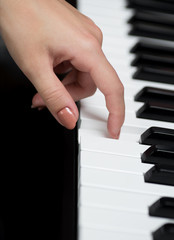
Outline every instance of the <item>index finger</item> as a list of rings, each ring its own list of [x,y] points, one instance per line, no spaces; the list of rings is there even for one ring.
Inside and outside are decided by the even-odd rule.
[[[108,123],[108,131],[112,138],[119,138],[120,130],[122,125],[123,125],[125,114],[124,93],[124,89],[122,84],[116,72],[109,62],[108,61],[105,56],[101,49],[100,53],[96,54],[93,58],[94,62],[91,66],[90,71],[91,76],[99,90],[104,94],[106,102],[106,106],[109,112]]]

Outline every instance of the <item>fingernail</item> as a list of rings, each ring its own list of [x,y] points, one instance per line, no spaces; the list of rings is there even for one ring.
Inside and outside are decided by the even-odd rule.
[[[77,120],[73,113],[72,112],[68,107],[66,107],[64,108],[57,113],[57,117],[58,121],[60,124],[68,129],[73,129],[75,127]]]

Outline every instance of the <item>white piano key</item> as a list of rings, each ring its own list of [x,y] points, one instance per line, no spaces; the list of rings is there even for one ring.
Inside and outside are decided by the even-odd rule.
[[[116,71],[121,79],[121,80],[124,84],[124,85],[128,83],[130,80],[130,76],[131,76],[135,73],[136,69],[135,67],[129,66],[129,64],[128,63],[123,61],[124,60],[118,57],[120,56],[113,56],[113,53],[112,55],[106,54],[106,56],[108,59],[108,60]]]
[[[101,18],[99,22],[104,22],[106,16],[113,19],[117,19],[121,21],[122,21],[126,18],[129,18],[132,14],[133,10],[126,11],[124,7],[124,5],[121,5],[115,4],[115,11],[113,11],[113,9],[108,7],[108,5],[105,6],[105,7],[100,4],[93,3],[93,4],[88,3],[86,7],[86,3],[84,7],[83,8],[82,3],[79,4],[81,5],[79,11],[88,16],[92,17],[96,17],[101,16]],[[110,22],[111,24],[111,21]]]
[[[110,231],[106,231],[102,229],[89,228],[83,227],[79,227],[78,239],[81,240],[117,240],[152,240],[152,238],[151,234],[145,233],[147,234],[139,234],[120,232]]]
[[[105,99],[104,95],[101,94],[99,95],[96,94],[92,96],[87,98],[83,99],[81,102],[83,106],[87,106],[104,107],[105,109],[106,105]],[[129,99],[125,98],[125,103],[126,109],[127,111],[131,111],[135,112],[145,104],[141,102],[130,101]]]
[[[117,31],[113,31],[112,26],[105,26],[101,24],[99,26],[101,29],[103,33],[103,35],[110,36],[117,38],[119,37],[124,38],[122,37],[127,37],[127,35],[131,29],[131,27],[129,25],[125,28],[124,29],[120,23],[120,26],[118,26],[120,27],[114,26],[117,27]]]
[[[132,213],[120,211],[114,210],[116,211],[106,209],[102,209],[89,207],[83,207],[84,208],[80,207],[79,206],[80,211],[79,212],[79,223],[80,227],[86,227],[99,229],[117,231],[121,231],[139,234],[144,234],[151,233],[156,229],[169,222],[174,224],[174,221],[169,220],[164,218],[165,219],[161,218],[150,217],[140,214],[136,213]]]
[[[162,196],[148,194],[127,192],[116,190],[105,189],[93,187],[87,187],[81,186],[80,188],[78,205],[82,207],[84,206],[91,207],[107,209],[113,209],[127,212],[140,213],[146,215],[148,215],[148,208]]]
[[[127,56],[126,52],[125,55],[122,50],[118,50],[116,49],[111,52],[107,50],[107,49],[103,47],[103,51],[109,62],[114,64],[118,69],[119,67],[121,71],[121,66],[123,70],[123,66],[124,67],[128,69],[128,71],[133,72],[133,71],[135,72],[136,68],[135,70],[132,66],[130,70],[129,63],[135,58],[131,55]],[[125,61],[126,57],[128,59],[126,60],[130,60],[129,61]]]
[[[172,186],[168,186],[164,185],[149,183],[144,182],[144,177],[143,175],[133,174],[121,172],[114,172],[105,170],[101,170],[89,168],[81,168],[80,171],[80,182],[81,186],[95,187],[108,189],[115,190],[119,190],[138,193],[142,193],[154,195],[161,195],[165,196],[167,195],[173,197],[174,195],[174,190]]]
[[[136,118],[136,114],[130,111],[126,111],[125,115],[125,119],[124,124],[128,126],[139,127],[144,127],[148,128],[152,126],[156,126],[160,127],[169,128],[173,129],[173,123],[169,122],[159,121],[155,120],[151,120]],[[108,115],[108,111],[106,108],[100,107],[102,108],[97,107],[87,106],[83,106],[83,102],[81,105],[80,117],[82,120],[85,119],[92,119],[104,122],[107,122]]]
[[[129,79],[131,80],[126,84],[125,88],[134,88],[135,90],[135,93],[138,93],[136,92],[138,89],[138,91],[142,89],[142,88],[147,86],[160,88],[165,89],[174,90],[174,86],[170,84],[159,83],[157,82],[153,82],[142,80]]]
[[[95,23],[100,25],[100,24],[104,26],[111,26],[113,23],[113,26],[118,25],[118,26],[121,25],[125,28],[126,26],[125,22],[129,20],[129,19],[132,15],[133,11],[132,12],[130,11],[125,12],[124,17],[120,17],[123,16],[123,8],[119,8],[117,12],[113,13],[114,12],[110,10],[112,9],[107,8],[109,9],[105,9],[104,17],[102,12],[101,14],[99,10],[98,13],[98,14],[89,13],[90,9],[85,9],[81,11],[83,14],[91,18]],[[96,7],[93,7],[92,5],[91,9],[95,12],[96,11]],[[113,27],[113,31],[115,30]]]
[[[130,39],[124,38],[120,36],[119,38],[114,38],[116,37],[104,35],[103,38],[103,47],[110,46],[110,50],[114,49],[118,49],[122,50],[123,48],[128,54],[130,50],[137,42],[137,37],[131,37]],[[126,58],[125,61],[127,60]],[[120,40],[121,38],[121,42]]]
[[[110,6],[112,5],[114,8],[114,10],[118,8],[124,8],[126,6],[126,2],[124,0],[118,1],[110,0],[110,3],[111,5],[108,5],[107,2],[106,2],[103,0],[99,1],[101,0],[97,0],[93,1],[91,0],[87,1],[85,0],[81,0],[77,2],[79,3],[78,7],[80,10],[80,6],[84,6],[85,9],[89,7],[87,6],[94,7],[99,7],[101,12],[103,9],[103,11],[107,8],[111,9],[111,7]]]
[[[125,123],[125,125],[139,127],[143,127],[143,126],[148,128],[152,126],[156,126],[160,127],[169,128],[173,129],[173,123],[169,122],[164,122],[155,120],[151,120],[145,119],[136,118],[135,114],[132,112],[126,112]]]
[[[122,33],[119,37],[119,34],[117,37],[110,35],[104,34],[103,46],[110,46],[110,50],[114,50],[117,49],[121,51],[125,50],[128,54],[132,55],[134,54],[130,53],[130,49],[131,49],[137,44],[138,40],[140,40],[145,42],[148,44],[153,44],[153,45],[161,47],[161,46],[168,47],[174,47],[174,43],[166,41],[156,40],[154,42],[154,39],[150,39],[143,37],[130,36],[128,39],[126,36],[126,38],[122,36]],[[125,60],[126,61],[127,61],[126,57]]]
[[[134,101],[135,95],[145,87],[152,87],[150,86],[160,88],[159,85],[152,85],[150,84],[147,86],[147,84],[143,85],[140,86],[142,87],[136,86],[134,88],[129,85],[126,85],[124,89],[125,93],[125,103],[127,108],[129,109],[130,105],[135,106],[135,112],[137,108],[141,107],[143,103]],[[82,101],[80,101],[83,106],[89,106],[102,107],[106,107],[106,103],[105,96],[99,91],[97,91],[94,95],[81,100]],[[165,86],[167,85],[163,86],[163,89],[170,90],[172,90],[169,86]],[[173,88],[173,92],[174,90]]]
[[[174,90],[174,85],[152,82],[136,80],[132,79],[132,75],[137,69],[129,65],[132,60],[133,54],[129,54],[130,50],[139,39],[144,39],[148,42],[168,46],[174,46],[174,43],[167,41],[133,37],[127,36],[130,26],[126,24],[127,19],[132,16],[132,11],[125,9],[126,0],[120,1],[110,0],[110,4],[104,0],[80,0],[79,6],[81,11],[89,16],[101,29],[104,36],[102,48],[106,56],[112,65],[116,70],[125,87],[126,118],[120,134],[120,141],[114,140],[109,138],[107,130],[107,122],[108,112],[105,106],[105,100],[100,91],[96,91],[96,96],[87,100],[81,101],[81,105],[79,137],[80,159],[79,196],[79,213],[78,240],[96,239],[121,240],[152,240],[151,233],[163,224],[170,221],[166,219],[148,217],[147,214],[149,205],[161,196],[167,196],[174,197],[173,187],[161,185],[145,183],[143,174],[151,165],[141,163],[140,154],[149,146],[143,146],[138,143],[140,135],[149,127],[154,126],[173,128],[173,123],[142,119],[136,119],[135,112],[137,107],[141,106],[141,103],[133,103],[134,97],[136,93],[146,86],[156,87]]]
[[[133,80],[129,82],[124,86],[125,96],[125,100],[129,99],[130,100],[134,101],[134,98],[137,93],[145,87],[150,87],[159,88],[163,89],[170,90],[174,91],[174,85],[169,84],[157,83],[153,82],[155,83],[144,81]],[[106,105],[105,102],[105,98],[101,91],[97,89],[96,93],[94,95],[87,98],[81,100],[80,102],[82,103],[88,101],[90,106],[92,102],[98,101],[101,104],[98,104],[98,106],[102,105]],[[99,99],[99,100],[97,99],[98,97]]]
[[[126,109],[126,111],[136,113],[144,104],[144,102],[133,102],[126,99],[125,103]]]
[[[95,130],[88,128],[90,129],[80,128],[78,136],[78,142],[80,143],[81,136],[86,136],[90,135],[89,136],[97,137],[108,138],[112,138],[109,135],[106,125],[105,128],[100,130],[98,129],[99,130],[93,129]],[[139,140],[139,137],[140,135],[128,133],[126,131],[125,133],[121,131],[119,139],[119,141],[126,143],[131,142],[137,142],[138,144]],[[124,127],[123,125],[123,129],[125,129]],[[138,128],[137,130],[139,130]]]
[[[102,5],[104,9],[105,7],[112,6],[114,7],[114,8],[118,6],[125,6],[126,4],[125,0],[118,1],[112,0],[110,0],[110,4],[112,5],[109,6],[108,3],[104,0],[94,0],[96,1],[90,0],[80,0],[76,1],[81,5],[82,3],[86,8],[88,5],[88,4],[92,5],[96,5],[101,7]]]
[[[134,59],[134,56],[130,54],[127,53],[129,52],[126,52],[124,48],[120,48],[119,50],[119,46],[115,47],[116,48],[111,51],[111,49],[110,51],[108,45],[103,45],[102,49],[104,53],[107,58],[110,57],[111,61],[110,62],[112,61],[119,66],[123,66],[128,67],[130,66],[130,61],[131,63]],[[127,59],[127,61],[124,60]]]
[[[133,96],[135,95],[141,90],[145,87],[150,87],[159,88],[163,89],[170,90],[174,91],[174,85],[161,83],[148,81],[136,79],[125,78],[124,73],[121,72],[122,76],[122,78],[120,77],[123,84],[126,92],[125,93],[125,98],[127,98],[131,95]],[[118,70],[120,69],[115,69]],[[128,92],[129,90],[129,94]]]
[[[133,89],[132,84],[129,85],[129,84],[126,85],[124,89],[125,93],[125,99],[128,99],[134,101],[134,99],[135,95],[145,87],[151,87],[164,89],[169,90],[173,90],[174,92],[174,86],[170,87],[168,83],[168,86],[167,83],[164,87],[164,83],[162,86],[162,84],[158,84],[157,82],[157,84],[147,83],[147,81],[144,85],[144,81],[143,83],[137,86],[137,84],[136,84]]]
[[[84,119],[79,122],[79,135],[78,133],[79,141],[80,143],[80,136],[85,135],[90,135],[96,137],[110,138],[107,128],[107,124],[104,122],[99,121],[91,119]],[[143,132],[147,130],[147,128],[138,128],[134,126],[129,126],[123,125],[121,129],[120,138],[119,136],[119,141],[137,142],[138,144],[140,137],[140,136]]]
[[[80,147],[81,151],[91,151],[103,153],[115,154],[133,157],[140,157],[140,153],[142,153],[149,147],[146,145],[142,145],[137,143],[131,142],[128,145],[128,142],[124,142],[117,140],[113,139],[96,137],[92,137],[89,135],[82,135],[80,141]]]
[[[81,167],[98,169],[112,171],[117,171],[124,172],[141,175],[149,170],[153,165],[151,164],[145,164],[141,162],[140,156],[136,158],[136,157],[125,156],[120,154],[121,155],[95,152],[84,151],[81,151],[80,154],[80,163],[79,163]],[[148,148],[147,145],[146,148]]]
[[[103,131],[106,126],[106,123],[101,121],[96,121],[93,119],[82,119],[80,123],[80,129],[78,130],[84,130],[91,131],[89,130],[96,131],[102,131],[103,128]],[[124,124],[121,129],[121,134],[130,134],[130,136],[131,138],[131,135],[135,135],[136,142],[139,142],[140,136],[143,132],[147,130],[147,128],[145,127],[139,128],[132,126],[128,126]]]

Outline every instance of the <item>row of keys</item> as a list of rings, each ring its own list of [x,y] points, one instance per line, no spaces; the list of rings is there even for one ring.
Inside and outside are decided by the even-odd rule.
[[[81,10],[95,21],[103,31],[104,38],[103,45],[103,50],[110,61],[117,71],[125,87],[126,115],[126,119],[120,135],[120,141],[113,140],[108,138],[106,125],[108,113],[105,105],[105,101],[102,95],[98,90],[93,97],[82,100],[81,104],[79,136],[79,144],[80,148],[79,157],[79,219],[78,223],[80,240],[92,239],[127,240],[125,239],[136,240],[164,240],[166,236],[169,237],[174,222],[170,216],[152,217],[149,216],[155,208],[160,212],[163,206],[157,208],[158,202],[163,199],[174,199],[173,187],[168,185],[163,184],[145,183],[145,176],[155,165],[155,163],[147,164],[142,162],[141,155],[151,147],[146,144],[140,145],[139,143],[144,137],[145,133],[149,127],[155,126],[159,128],[172,128],[174,124],[162,121],[139,119],[136,117],[135,112],[142,107],[143,103],[133,102],[135,94],[147,86],[147,82],[142,80],[131,79],[131,75],[135,72],[135,67],[129,66],[133,58],[129,54],[133,45],[137,42],[137,38],[127,39],[125,34],[130,30],[130,26],[126,25],[126,21],[130,16],[130,12],[124,8],[124,1],[111,1],[110,4],[113,8],[109,6],[107,2],[102,0],[88,1],[82,0],[80,4]],[[153,83],[149,82],[148,87],[169,90],[174,90],[172,85],[160,83]],[[170,205],[170,201],[164,204],[166,208]],[[147,138],[147,143],[151,137],[146,132]],[[140,141],[140,135],[142,135],[142,139]]]
[[[169,48],[153,45],[149,48],[148,44],[140,42],[138,45],[137,43],[131,52],[135,54],[135,58],[131,63],[132,66],[136,66],[138,69],[133,76],[134,79],[138,79],[173,84],[173,71],[172,67],[173,63],[172,58],[172,52],[174,48]],[[174,15],[165,14],[158,14],[159,8],[154,13],[154,4],[151,0],[147,4],[152,4],[153,6],[149,11],[135,11],[134,15],[128,22],[131,24],[132,28],[129,34],[157,38],[165,39],[169,40],[173,38],[170,31],[174,26]],[[164,140],[162,146],[156,146],[157,142],[144,153],[142,154],[141,158],[142,162],[151,163],[156,165],[144,174],[145,182],[157,183],[160,184],[174,185],[174,169],[172,162],[174,159],[174,155],[172,156],[173,151],[172,147],[167,145]],[[167,91],[170,94],[166,98],[166,90],[150,88],[154,96],[147,100],[147,94],[145,99],[141,99],[145,104],[135,113],[138,118],[154,119],[162,121],[166,121],[173,122],[174,110],[173,105],[174,101],[172,99],[167,103],[166,99],[174,94],[174,91]],[[150,207],[149,208],[149,215],[154,216],[166,217],[169,209],[172,218],[174,209],[173,200],[174,198],[161,198]],[[165,224],[153,233],[153,239],[174,239],[174,224]],[[135,101],[140,95],[145,93],[143,88],[143,90],[135,96]],[[140,1],[134,1],[136,8],[140,3]],[[140,50],[142,46],[147,50],[143,51]],[[142,136],[142,138],[147,135],[147,130]],[[159,90],[162,92],[161,96],[159,98]],[[131,8],[132,1],[128,1]],[[158,2],[158,6],[164,5]],[[164,133],[163,139],[167,137]],[[167,129],[168,134],[171,130]],[[144,90],[149,90],[149,87]],[[152,48],[155,49],[151,52]]]

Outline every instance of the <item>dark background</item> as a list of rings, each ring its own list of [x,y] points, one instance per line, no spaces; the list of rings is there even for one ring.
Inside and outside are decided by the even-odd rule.
[[[31,109],[31,101],[32,97],[36,91],[11,58],[1,38],[0,40],[0,102],[1,106],[0,111],[0,177],[0,240],[19,239],[51,239],[74,240],[76,237],[76,165],[77,143],[77,129],[70,131],[60,126],[46,109],[39,111],[36,109]],[[75,0],[70,2],[75,4]]]

